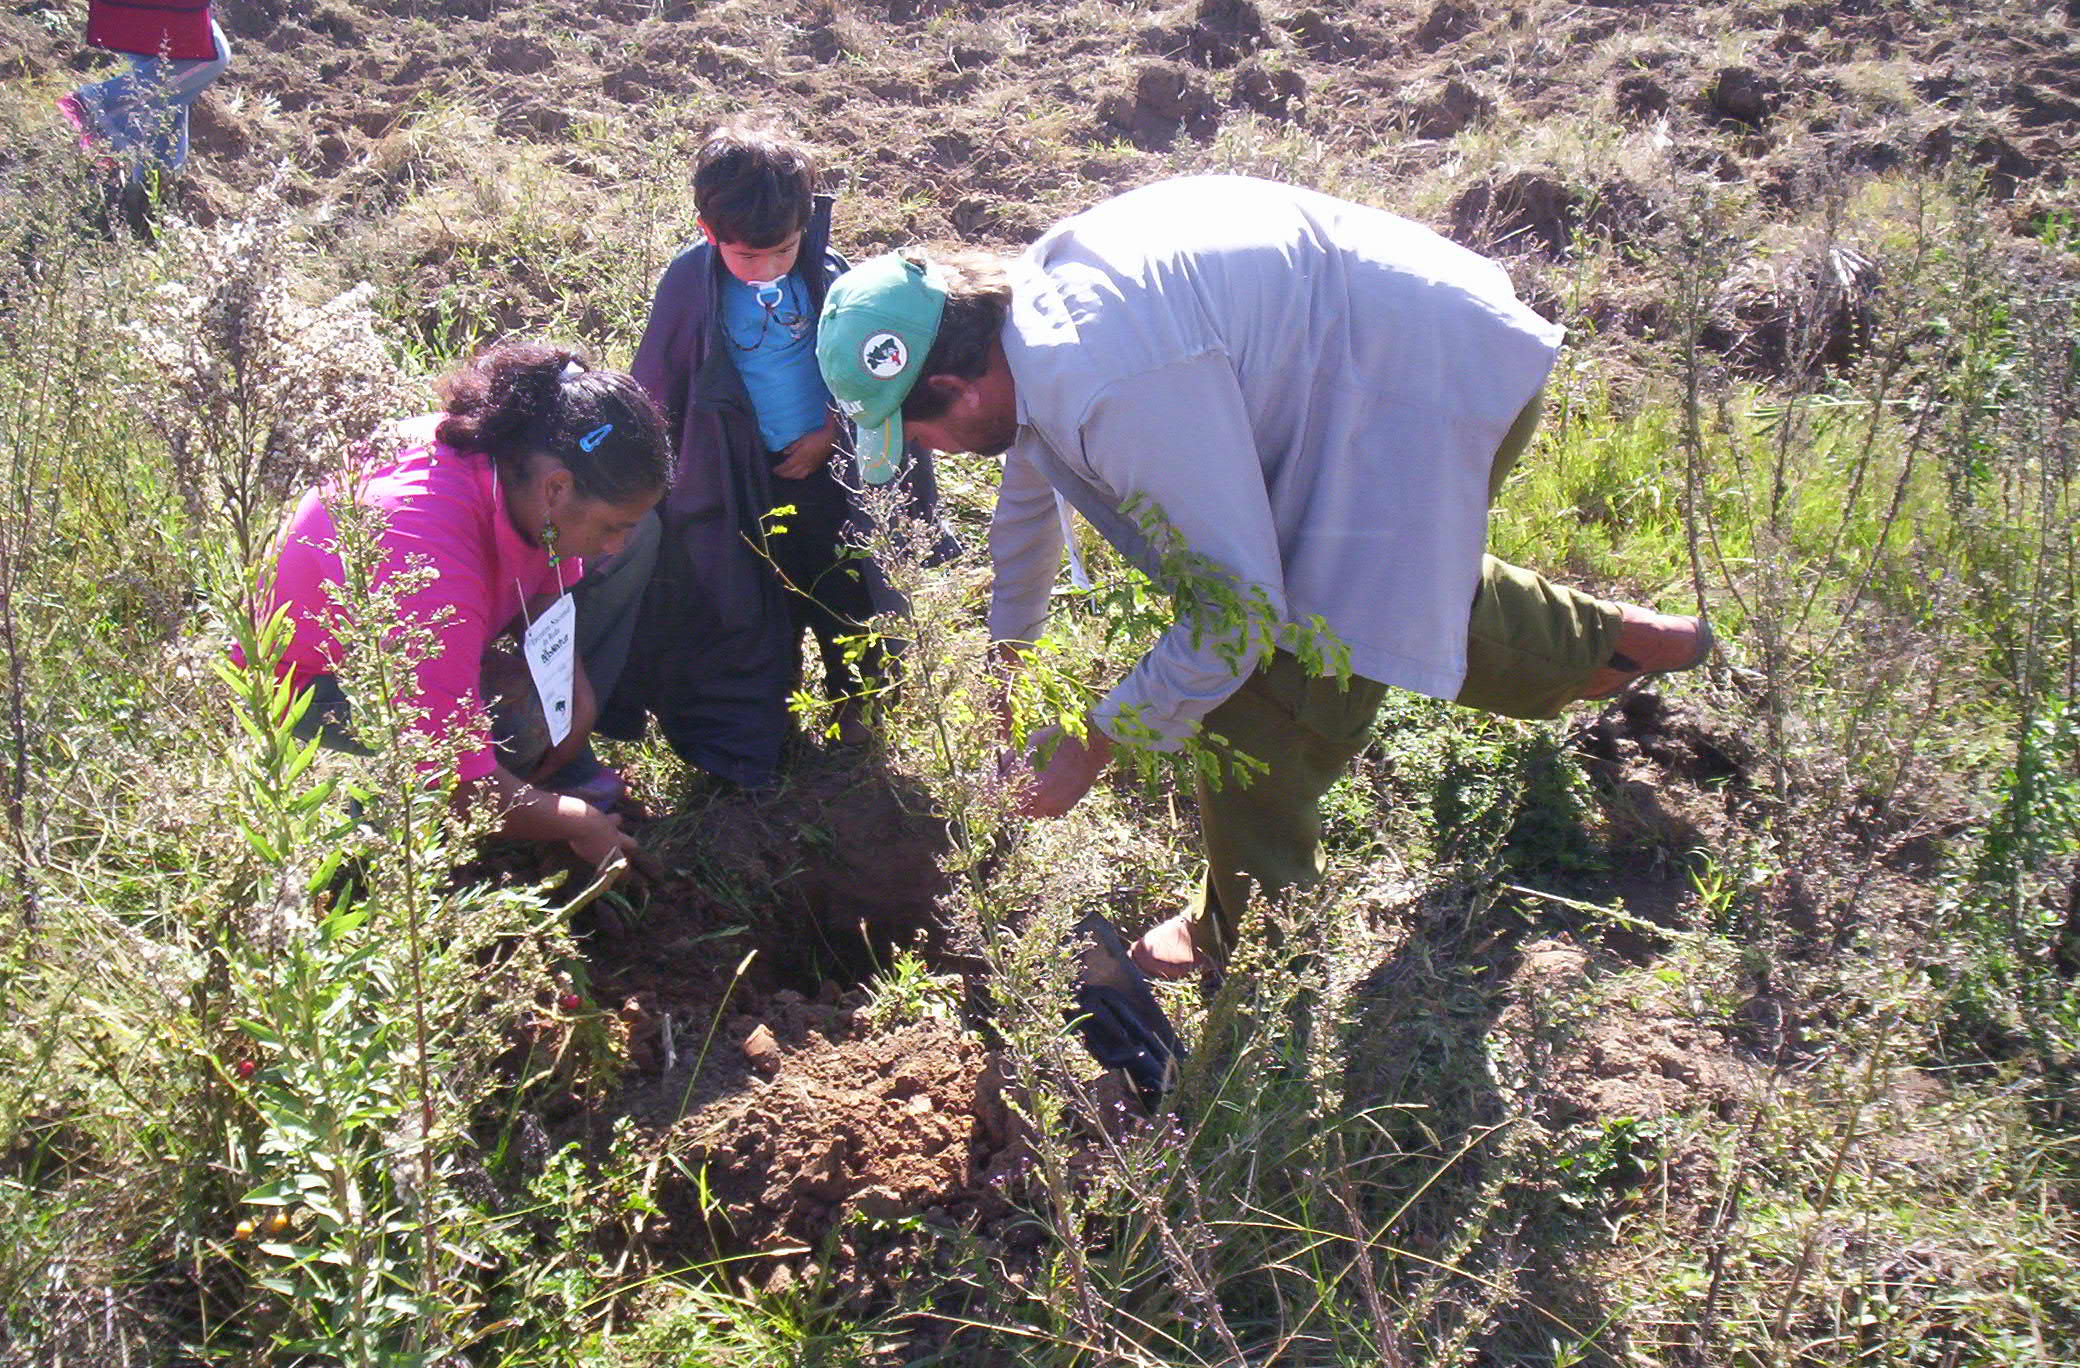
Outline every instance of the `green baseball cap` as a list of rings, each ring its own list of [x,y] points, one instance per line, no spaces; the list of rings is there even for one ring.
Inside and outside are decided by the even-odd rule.
[[[947,292],[937,269],[893,253],[865,261],[842,274],[828,290],[819,321],[816,351],[820,369],[838,410],[857,425],[856,455],[862,478],[872,484],[886,484],[900,472],[904,448],[901,406],[918,379],[941,322]]]

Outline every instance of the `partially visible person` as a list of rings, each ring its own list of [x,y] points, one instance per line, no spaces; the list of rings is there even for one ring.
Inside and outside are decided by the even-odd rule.
[[[86,42],[128,56],[130,69],[118,75],[80,88],[58,100],[58,109],[79,136],[82,148],[123,163],[127,207],[135,213],[153,172],[170,175],[184,168],[189,154],[189,110],[201,93],[229,67],[230,47],[206,0],[89,0]]]
[[[833,409],[814,357],[814,328],[827,285],[847,264],[829,246],[832,199],[816,193],[814,163],[806,147],[758,121],[736,121],[714,129],[697,156],[691,182],[702,242],[677,256],[662,277],[631,371],[663,408],[677,441],[675,480],[663,508],[662,547],[639,629],[647,668],[628,678],[610,710],[609,732],[633,734],[647,710],[681,758],[715,776],[755,790],[773,782],[793,726],[789,700],[801,682],[801,637],[812,634],[822,663],[824,693],[835,702],[848,739],[856,739],[857,699],[885,667],[878,652],[868,652],[855,674],[845,645],[877,611],[901,609],[876,565],[853,545],[866,521],[841,469],[850,434]],[[931,462],[924,456],[904,476],[911,515],[932,523],[937,505]]]
[[[440,383],[444,411],[395,424],[400,453],[360,473],[351,491],[323,486],[304,495],[278,539],[262,607],[289,606],[294,632],[280,667],[315,692],[299,731],[340,749],[361,750],[351,726],[353,705],[339,684],[338,610],[327,590],[343,577],[330,501],[349,497],[384,514],[378,582],[422,558],[437,574],[402,603],[402,614],[433,626],[437,650],[419,665],[412,695],[430,735],[468,731],[457,771],[457,801],[486,803],[500,814],[503,835],[565,845],[594,865],[636,846],[614,811],[624,786],[588,749],[599,698],[611,691],[627,660],[635,616],[656,550],[656,507],[668,484],[669,448],[662,418],[644,391],[626,374],[592,368],[569,347],[517,342],[489,349]],[[576,653],[567,737],[551,746],[538,695],[510,643],[567,592],[574,597]]]
[[[1091,713],[1085,741],[1063,737],[1036,771],[1025,810],[1057,816],[1079,801],[1127,738],[1169,750],[1203,729],[1268,766],[1251,782],[1198,791],[1207,874],[1193,907],[1153,927],[1133,946],[1133,962],[1152,975],[1178,978],[1227,956],[1252,887],[1270,895],[1316,881],[1323,863],[1317,802],[1364,743],[1390,685],[1510,717],[1549,718],[1573,701],[1611,696],[1645,675],[1701,665],[1713,642],[1704,620],[1596,598],[1484,554],[1489,504],[1532,434],[1562,331],[1519,302],[1499,265],[1397,216],[1306,190],[1238,177],[1191,177],[1145,185],[1054,226],[1018,259],[906,252],[869,260],[833,284],[820,325],[819,361],[842,410],[861,424],[860,449],[896,450],[902,442],[1006,457],[989,543],[995,568],[991,634],[1013,651],[1042,633],[1062,550],[1057,493],[1179,601],[1175,624]],[[1208,611],[1225,596],[1179,579],[1137,512],[1161,512],[1177,542],[1249,612]],[[1348,651],[1349,679],[1306,669],[1302,654],[1312,624]]]

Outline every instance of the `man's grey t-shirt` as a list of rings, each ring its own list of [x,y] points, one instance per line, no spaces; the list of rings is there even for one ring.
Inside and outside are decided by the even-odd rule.
[[[1020,433],[1007,459],[990,541],[996,573],[990,624],[998,639],[1032,640],[1042,627],[1062,545],[1051,492],[1055,489],[1144,569],[1156,560],[1123,504],[1157,511],[1186,544],[1284,623],[1322,622],[1348,649],[1354,674],[1450,699],[1464,680],[1467,625],[1484,547],[1490,462],[1513,420],[1545,381],[1563,332],[1518,302],[1501,267],[1403,218],[1308,191],[1240,177],[1198,177],[1155,183],[1058,224],[1013,266],[1014,305],[1002,337],[1016,387]],[[1121,712],[1172,743],[1240,685],[1265,646],[1208,632],[1186,615],[1100,705],[1099,722],[1119,736]]]

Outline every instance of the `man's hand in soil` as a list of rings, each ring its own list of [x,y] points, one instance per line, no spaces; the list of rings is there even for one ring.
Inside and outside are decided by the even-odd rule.
[[[808,478],[829,461],[836,435],[836,417],[831,415],[822,428],[803,435],[792,442],[783,450],[783,459],[771,469],[774,476],[794,480]]]
[[[1048,754],[1048,745],[1054,746],[1046,761],[1036,768],[1021,804],[1021,813],[1034,817],[1063,816],[1086,794],[1112,757],[1112,741],[1102,731],[1091,725],[1082,741],[1051,726],[1035,736],[1034,755]]]

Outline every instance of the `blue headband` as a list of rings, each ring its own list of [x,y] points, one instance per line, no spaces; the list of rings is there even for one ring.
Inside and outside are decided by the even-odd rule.
[[[587,453],[594,451],[613,431],[613,424],[607,423],[598,426],[579,438],[578,445],[581,450]]]

